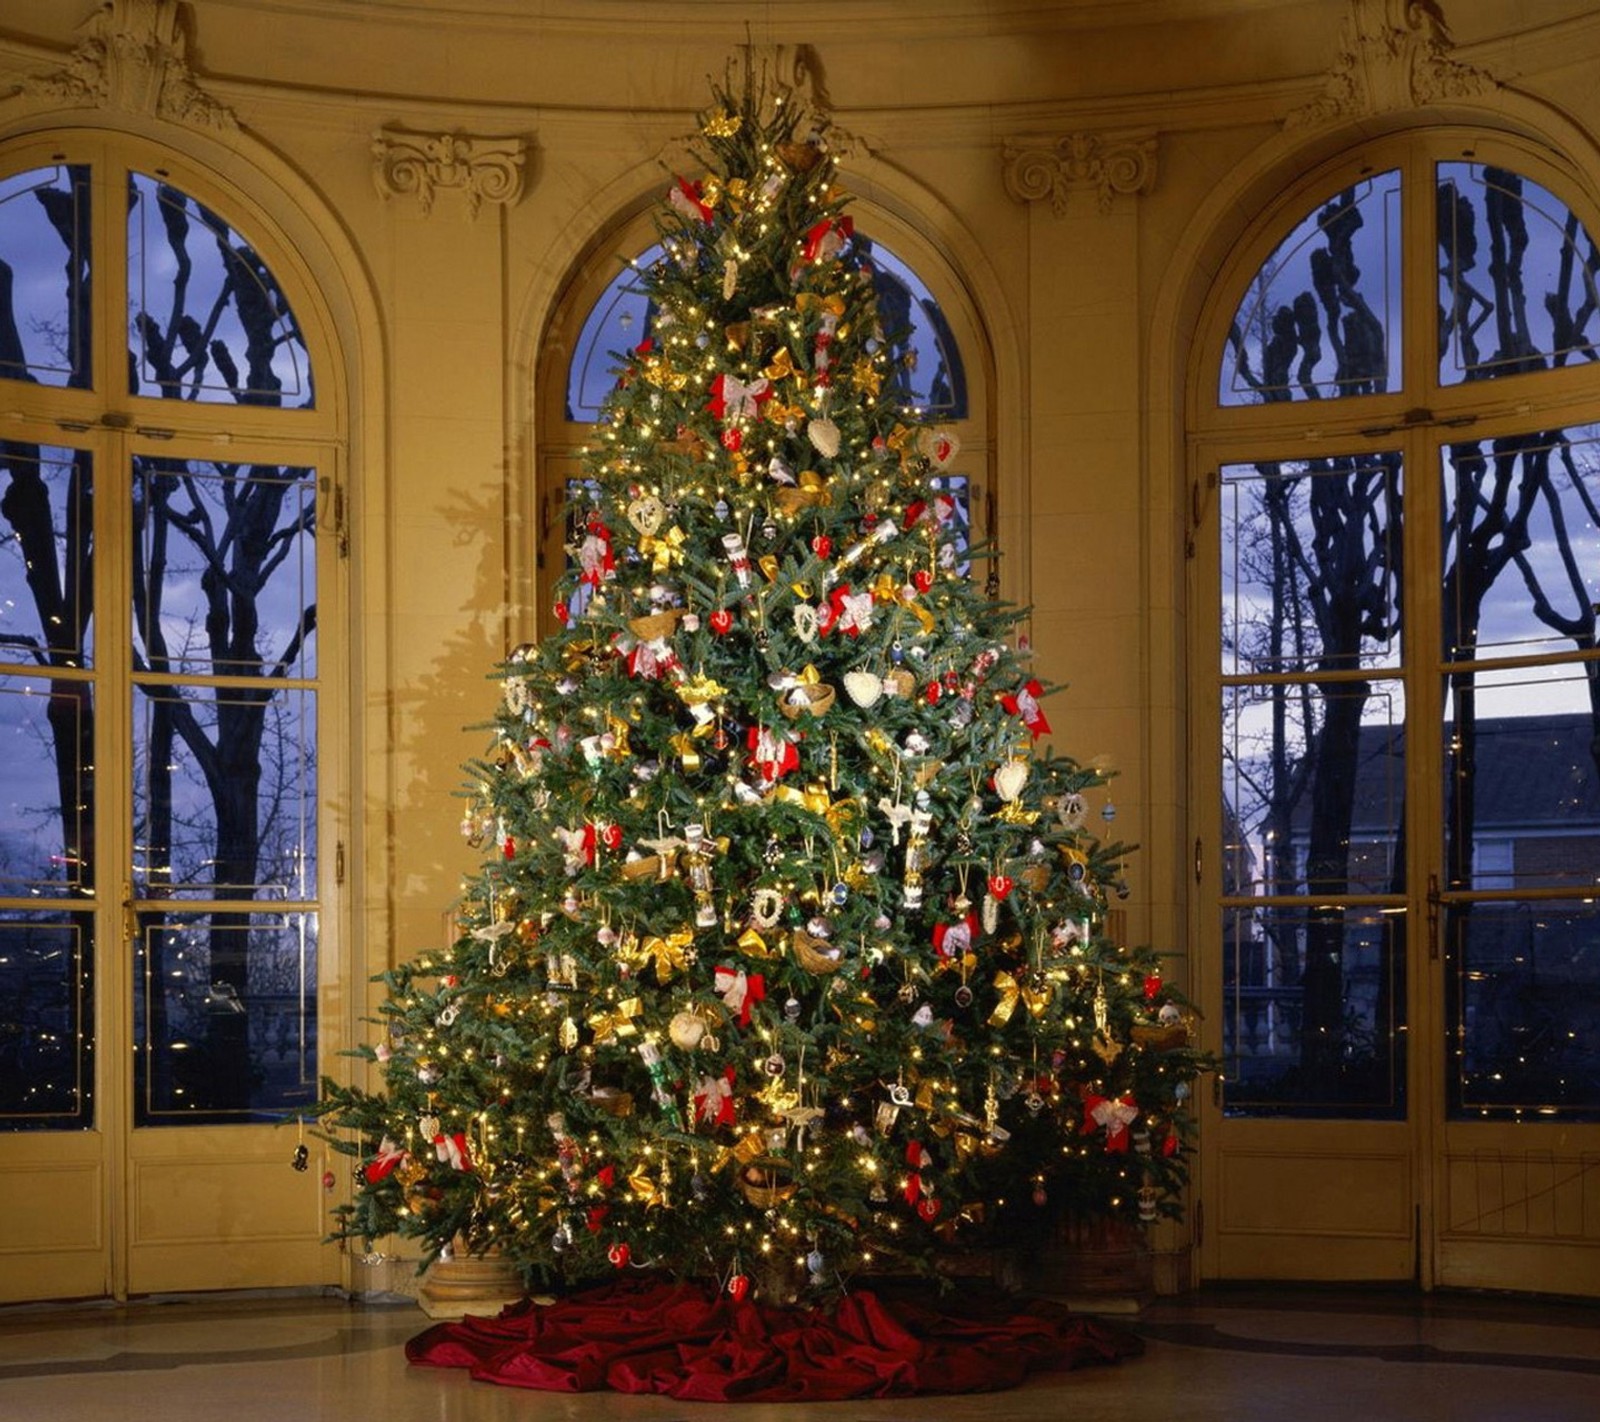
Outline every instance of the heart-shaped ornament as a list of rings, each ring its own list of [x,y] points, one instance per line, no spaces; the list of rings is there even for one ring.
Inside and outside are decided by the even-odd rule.
[[[934,584],[934,574],[928,569],[919,569],[912,574],[912,582],[919,593],[926,594]]]
[[[644,495],[630,502],[626,510],[626,515],[630,523],[641,535],[653,536],[660,530],[665,518],[665,508],[661,500],[653,495]]]
[[[843,682],[847,694],[856,705],[863,708],[869,707],[876,703],[883,693],[884,687],[882,679],[875,674],[867,671],[855,670],[844,673]]]
[[[817,534],[811,541],[811,547],[818,558],[825,559],[830,556],[832,548],[832,539],[825,534]]]
[[[960,448],[959,440],[954,434],[946,430],[924,429],[917,439],[918,450],[938,469],[946,469],[954,460]]]
[[[668,1026],[668,1035],[673,1044],[683,1050],[693,1050],[700,1045],[705,1032],[705,1021],[693,1013],[679,1012],[670,1019]]]
[[[608,1257],[611,1263],[618,1268],[625,1268],[631,1260],[631,1249],[627,1243],[621,1242],[611,1246],[608,1252]]]
[[[1029,776],[1029,768],[1026,762],[1019,760],[1011,760],[995,772],[994,779],[995,788],[1001,799],[1009,803],[1016,800],[1020,794]]]
[[[749,1277],[741,1273],[732,1275],[728,1282],[727,1291],[735,1302],[743,1302],[748,1295],[751,1286]]]
[[[1014,881],[1012,877],[1007,875],[991,875],[988,880],[988,887],[991,894],[998,900],[1003,901],[1012,891],[1014,887]]]
[[[606,848],[613,851],[619,849],[622,842],[623,834],[621,826],[615,822],[607,822],[601,829],[601,839]]]
[[[837,455],[841,441],[840,432],[836,424],[828,417],[821,417],[810,422],[807,427],[807,433],[811,443],[825,457],[831,458]]]
[[[709,615],[709,623],[713,631],[719,635],[726,635],[731,629],[734,621],[732,612],[724,608],[718,608]]]

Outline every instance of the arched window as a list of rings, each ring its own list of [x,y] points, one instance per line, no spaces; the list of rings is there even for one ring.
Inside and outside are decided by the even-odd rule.
[[[1208,372],[1196,374],[1190,417],[1208,528],[1198,583],[1210,695],[1194,716],[1213,775],[1201,790],[1200,843],[1218,843],[1203,920],[1213,1007],[1220,1013],[1222,1149],[1260,1120],[1325,1152],[1347,1122],[1362,1122],[1392,1159],[1427,1161],[1440,1190],[1422,1201],[1423,1251],[1449,1265],[1449,1230],[1481,1178],[1447,1163],[1451,1150],[1495,1150],[1523,1162],[1530,1142],[1508,1124],[1600,1120],[1600,912],[1593,897],[1600,835],[1600,394],[1593,366],[1600,329],[1593,213],[1538,156],[1491,141],[1433,135],[1379,145],[1313,178],[1264,223],[1216,292]],[[1392,1233],[1394,1267],[1409,1277],[1417,1243],[1406,1223]]]
[[[901,357],[893,398],[927,413],[956,434],[962,448],[959,463],[944,477],[976,539],[988,539],[992,443],[988,430],[987,385],[976,317],[945,263],[921,238],[889,219],[860,218],[856,241],[871,266],[886,333]],[[570,533],[556,517],[570,487],[575,490],[580,451],[614,382],[619,353],[631,349],[649,334],[651,315],[637,275],[663,255],[644,220],[639,218],[579,266],[542,343],[538,607],[547,608],[554,575],[562,569]],[[633,254],[627,261],[614,254],[620,248]]]
[[[7,767],[0,790],[0,1000],[12,1004],[0,1042],[0,1131],[92,1134],[141,1160],[141,1131],[181,1125],[200,1171],[204,1130],[278,1121],[316,1097],[319,918],[325,878],[317,824],[332,788],[319,780],[325,696],[339,658],[330,656],[336,423],[316,398],[314,353],[280,269],[291,253],[229,214],[230,197],[173,155],[86,133],[0,151],[0,400],[8,417],[0,437],[0,737]],[[96,1294],[128,1261],[100,1270],[93,1287],[57,1289]],[[81,1150],[63,1137],[57,1156]],[[137,1228],[125,1245],[138,1258]]]

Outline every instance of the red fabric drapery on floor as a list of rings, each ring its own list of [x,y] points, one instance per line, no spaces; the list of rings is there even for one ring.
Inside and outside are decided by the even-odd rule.
[[[968,1306],[937,1307],[858,1290],[829,1310],[774,1306],[751,1300],[738,1302],[708,1286],[629,1278],[593,1287],[548,1305],[518,1304],[492,1319],[474,1317],[435,1325],[407,1343],[407,1358],[420,1366],[468,1368],[474,1378],[504,1385],[570,1392],[602,1389],[703,1401],[819,1401],[997,1390],[1016,1386],[1030,1370],[1064,1369],[1137,1355],[1143,1346],[1134,1335],[1038,1301],[1017,1312]]]

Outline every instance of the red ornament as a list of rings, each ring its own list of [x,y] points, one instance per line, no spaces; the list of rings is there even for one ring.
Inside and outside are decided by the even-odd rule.
[[[1162,981],[1158,972],[1144,976],[1143,983],[1143,994],[1145,1002],[1153,1002],[1161,991]]]
[[[730,1277],[726,1290],[736,1303],[742,1303],[746,1298],[750,1289],[750,1278],[746,1275],[739,1273]]]
[[[513,836],[507,835],[503,843],[502,848],[504,858],[509,861],[515,857],[516,851],[516,842]]]
[[[916,1203],[916,1210],[919,1216],[927,1223],[931,1223],[940,1215],[941,1206],[939,1201],[931,1196],[925,1196]]]
[[[937,704],[942,695],[942,686],[937,680],[929,683],[925,691],[925,698],[929,705]]]
[[[607,822],[601,829],[601,839],[607,849],[614,851],[620,848],[623,837],[623,832],[620,824],[613,822]]]
[[[731,630],[734,620],[732,612],[725,608],[718,608],[710,614],[709,621],[712,630],[719,635],[725,635]]]
[[[917,569],[912,576],[912,581],[918,592],[926,594],[933,587],[934,575],[929,569]]]
[[[563,625],[567,624],[570,618],[570,610],[565,602],[557,601],[552,608],[553,615],[557,622]]]
[[[1014,880],[1008,875],[991,875],[988,880],[988,887],[991,894],[998,900],[1002,901],[1007,897],[1014,887]]]
[[[832,548],[832,541],[827,535],[817,534],[811,541],[811,546],[816,555],[820,558],[826,559],[830,556]]]
[[[742,431],[737,427],[731,427],[723,430],[720,437],[724,447],[731,452],[738,452],[742,447]]]
[[[625,1241],[611,1246],[608,1251],[608,1258],[613,1265],[620,1269],[628,1266],[631,1258],[631,1248]]]

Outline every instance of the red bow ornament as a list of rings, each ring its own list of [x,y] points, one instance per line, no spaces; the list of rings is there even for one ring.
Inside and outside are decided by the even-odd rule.
[[[381,1143],[376,1157],[363,1168],[363,1178],[368,1185],[375,1185],[395,1171],[408,1157],[408,1152],[399,1146],[390,1138],[384,1137]]]
[[[753,1004],[765,999],[764,977],[760,974],[747,974],[742,970],[720,965],[714,972],[714,990],[722,999],[730,1011],[737,1014],[740,1027],[748,1025]]]
[[[962,958],[969,952],[977,932],[976,916],[970,913],[963,919],[954,923],[936,923],[932,930],[932,941],[937,956],[941,959]]]
[[[1015,693],[1001,696],[1000,701],[1007,711],[1020,717],[1035,739],[1052,730],[1037,699],[1043,692],[1042,685],[1036,680],[1030,680]]]
[[[854,594],[847,583],[834,589],[830,595],[829,606],[832,614],[823,626],[823,618],[819,616],[819,630],[826,632],[836,630],[854,637],[869,628],[873,621],[873,596],[870,589]]]
[[[435,1136],[433,1142],[439,1162],[448,1164],[457,1170],[470,1171],[473,1167],[464,1134],[459,1132],[448,1134],[441,1133]]]
[[[1113,1098],[1093,1095],[1085,1098],[1084,1133],[1090,1133],[1098,1129],[1106,1130],[1105,1148],[1108,1153],[1125,1153],[1129,1147],[1129,1126],[1139,1117],[1139,1109],[1131,1096]]]
[[[804,260],[809,263],[828,261],[837,257],[853,234],[853,218],[847,216],[834,219],[822,219],[807,231],[803,250]]]
[[[704,201],[702,185],[698,182],[690,182],[678,176],[668,194],[668,200],[673,209],[689,221],[699,220],[708,223],[712,221],[713,207]]]
[[[795,745],[777,732],[767,727],[751,726],[747,734],[747,741],[751,756],[764,781],[769,785],[799,766],[799,758]]]
[[[774,393],[768,380],[764,377],[747,384],[730,374],[720,373],[711,384],[711,397],[707,407],[719,421],[726,422],[740,417],[754,418],[759,416],[762,404],[771,399]]]
[[[692,1096],[695,1122],[709,1126],[733,1125],[735,1121],[735,1109],[733,1093],[735,1070],[730,1064],[722,1077],[703,1075]]]

